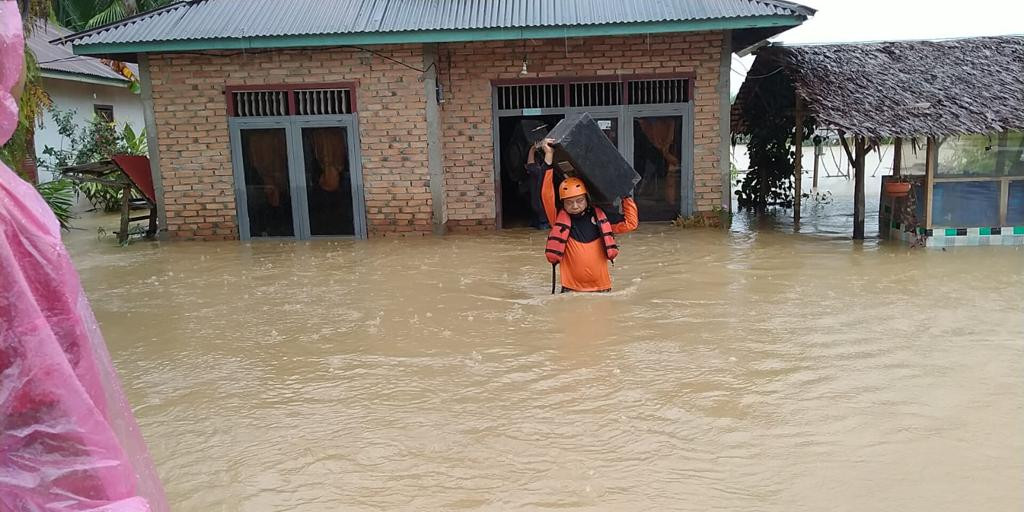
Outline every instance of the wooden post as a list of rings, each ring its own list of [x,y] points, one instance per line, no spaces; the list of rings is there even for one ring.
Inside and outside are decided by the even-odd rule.
[[[866,141],[864,136],[855,136],[855,145],[854,178],[855,182],[854,199],[854,216],[853,239],[858,240],[864,240],[865,208],[865,169]]]
[[[813,173],[812,190],[817,191],[818,185],[819,170],[820,150],[821,146],[816,139],[814,147]]]
[[[901,176],[902,152],[902,138],[897,136],[894,140],[894,152],[893,157],[892,176]]]
[[[1006,164],[1006,156],[1009,149],[1008,146],[1008,131],[1004,130],[998,134],[996,148],[996,158],[995,171],[996,175],[1000,176],[1004,175]]]
[[[157,209],[156,204],[150,204],[149,224],[147,229],[146,236],[148,239],[152,239],[156,236],[158,229],[158,213]]]
[[[122,201],[121,210],[120,229],[118,233],[118,243],[123,245],[128,238],[128,233],[130,221],[130,208],[132,185],[129,183],[123,186],[122,191]]]
[[[925,180],[924,192],[925,194],[925,229],[931,229],[933,224],[933,218],[932,214],[933,204],[933,194],[934,178],[936,167],[937,153],[938,147],[934,137],[928,137],[926,147]]]
[[[999,195],[1000,193],[999,204],[999,226],[1007,226],[1008,195],[1009,189],[1009,180],[999,180],[1000,188]]]
[[[795,148],[794,175],[794,201],[793,208],[794,223],[798,224],[800,220],[801,204],[802,158],[803,130],[803,115],[802,100],[798,92],[795,98],[794,114],[795,124],[794,144]]]

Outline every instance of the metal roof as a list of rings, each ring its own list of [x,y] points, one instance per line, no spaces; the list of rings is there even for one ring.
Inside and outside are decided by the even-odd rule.
[[[72,35],[71,31],[55,25],[39,23],[33,27],[26,41],[26,45],[33,53],[41,70],[45,75],[47,71],[73,74],[61,77],[73,79],[74,75],[82,75],[128,83],[128,79],[114,71],[95,58],[75,55],[68,44],[51,44],[51,40]]]
[[[624,25],[663,22],[686,22],[743,18],[781,17],[798,18],[793,26],[814,13],[812,9],[783,0],[187,0],[103,27],[77,34],[67,39],[79,47],[85,45],[128,45],[135,43],[297,36],[398,33],[422,31],[451,31],[572,27],[603,25]]]

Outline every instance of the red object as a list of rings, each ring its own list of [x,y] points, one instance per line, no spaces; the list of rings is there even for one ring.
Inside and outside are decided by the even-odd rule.
[[[911,188],[911,184],[907,182],[888,182],[883,185],[884,192],[887,196],[894,197],[904,197],[908,195]]]
[[[124,155],[115,155],[111,157],[114,162],[132,181],[142,192],[150,202],[156,204],[156,196],[151,173],[150,164],[148,158],[144,156]]]
[[[570,234],[571,219],[567,211],[561,210],[557,216],[556,221],[549,234],[545,249],[545,255],[550,263],[555,264],[561,263]],[[599,208],[595,207],[594,212],[602,234],[602,239],[607,259],[613,261],[619,253],[610,222],[609,222],[605,213]]]

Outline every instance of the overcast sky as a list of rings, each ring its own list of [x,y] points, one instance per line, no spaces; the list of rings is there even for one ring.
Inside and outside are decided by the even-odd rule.
[[[809,43],[943,38],[989,35],[1024,34],[1024,0],[794,0],[801,4],[817,9],[817,14],[800,26],[783,33],[772,40],[786,43]],[[753,60],[752,56],[741,59],[733,56],[732,92],[737,91],[743,80],[743,75]]]

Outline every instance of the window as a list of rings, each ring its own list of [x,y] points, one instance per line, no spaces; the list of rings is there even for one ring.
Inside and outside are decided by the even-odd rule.
[[[318,116],[323,115],[341,115],[355,113],[355,88],[346,84],[339,87],[331,86],[321,87],[306,85],[297,86],[281,85],[266,89],[242,88],[228,88],[228,100],[229,116],[234,117]]]
[[[565,106],[565,84],[525,84],[519,85],[497,86],[498,110],[538,108],[560,108]]]
[[[114,118],[113,105],[94,104],[94,114],[99,118],[109,123],[114,122]]]
[[[1009,176],[1024,176],[1024,132],[1014,132],[1004,131],[999,133],[966,135],[948,138],[941,143],[938,151],[937,176],[973,177],[984,176],[994,177]]]
[[[612,107],[626,105],[645,105],[686,103],[690,101],[690,80],[686,78],[660,78],[620,77],[614,81],[592,81],[561,78],[555,78],[549,83],[509,83],[495,85],[497,105],[499,111],[510,110],[573,108]]]

